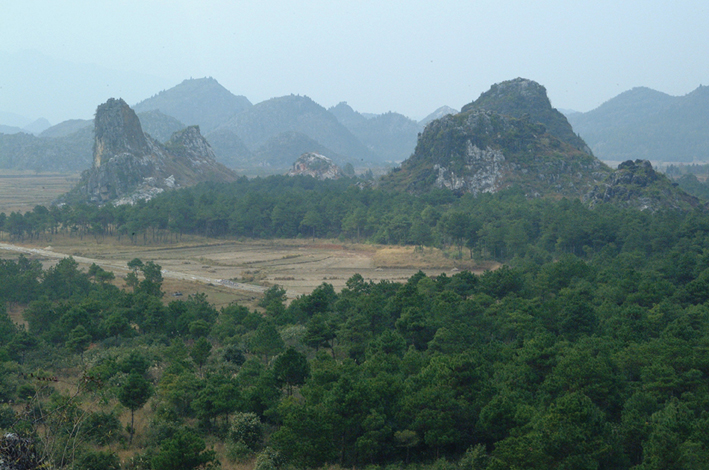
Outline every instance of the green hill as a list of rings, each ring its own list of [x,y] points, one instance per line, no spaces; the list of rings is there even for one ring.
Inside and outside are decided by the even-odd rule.
[[[547,132],[542,124],[532,122],[529,118],[519,119],[469,107],[466,112],[448,116],[430,123],[419,138],[415,153],[401,165],[400,169],[389,174],[382,182],[385,187],[419,193],[438,188],[445,188],[461,193],[493,193],[512,186],[520,187],[529,197],[545,196],[550,194],[577,197],[582,196],[603,180],[612,170],[594,157],[564,142]]]

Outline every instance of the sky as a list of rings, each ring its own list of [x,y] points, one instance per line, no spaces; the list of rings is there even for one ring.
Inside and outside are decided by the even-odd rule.
[[[398,112],[418,120],[444,104],[459,109],[476,98],[493,84],[521,76],[544,84],[554,107],[586,112],[632,87],[644,86],[676,96],[687,94],[701,84],[709,84],[709,27],[709,1],[615,1],[400,0],[254,0],[0,0],[0,121],[11,112],[32,119],[44,117],[54,124],[69,118],[91,119],[97,105],[111,97],[122,97],[132,105],[188,78],[212,77],[236,95],[244,95],[253,103],[292,93],[306,95],[327,108],[344,100],[357,111],[369,113]]]

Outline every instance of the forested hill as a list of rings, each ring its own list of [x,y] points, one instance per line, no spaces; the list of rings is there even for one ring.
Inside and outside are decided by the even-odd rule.
[[[46,270],[27,258],[0,261],[0,300],[26,321],[26,328],[17,328],[0,305],[0,427],[3,437],[0,453],[36,446],[23,457],[84,470],[130,468],[161,470],[195,467],[219,460],[226,466],[246,462],[259,468],[401,468],[437,470],[587,468],[700,468],[709,456],[707,404],[709,400],[709,216],[700,212],[660,211],[653,213],[602,205],[592,211],[577,200],[528,199],[508,192],[452,200],[450,193],[431,193],[424,198],[350,188],[335,198],[338,182],[314,185],[309,178],[271,178],[257,193],[254,181],[239,181],[234,192],[202,185],[129,208],[55,207],[5,219],[4,230],[20,221],[49,224],[35,238],[57,230],[101,230],[103,221],[117,229],[144,220],[175,229],[192,214],[215,228],[241,229],[240,211],[250,209],[264,216],[256,231],[288,226],[288,213],[298,206],[267,210],[276,185],[296,203],[303,198],[317,213],[336,222],[343,199],[362,210],[362,228],[383,229],[382,234],[406,233],[406,218],[420,213],[414,224],[436,220],[434,235],[471,246],[475,257],[485,254],[509,259],[509,266],[478,276],[466,272],[429,278],[421,272],[402,283],[384,281],[374,284],[354,275],[339,294],[328,283],[286,305],[283,289],[271,287],[256,311],[235,304],[216,310],[200,294],[183,300],[162,299],[160,266],[146,260],[132,259],[124,282],[96,266],[83,273],[71,257]],[[220,211],[234,203],[241,204],[232,214]],[[275,227],[267,217],[285,217]]]

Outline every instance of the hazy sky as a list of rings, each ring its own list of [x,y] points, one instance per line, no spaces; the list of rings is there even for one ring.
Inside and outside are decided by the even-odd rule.
[[[459,108],[478,97],[494,83],[521,76],[543,83],[555,107],[587,111],[634,86],[645,86],[674,95],[684,95],[702,84],[709,84],[709,1],[599,0],[520,1],[428,0],[387,1],[183,0],[0,0],[0,112],[17,112],[31,118],[46,117],[54,124],[68,118],[90,118],[97,104],[112,96],[121,96],[132,104],[190,77],[212,76],[234,94],[247,96],[253,103],[290,93],[306,95],[327,108],[344,100],[360,112],[380,113],[392,110],[419,119],[443,105]],[[69,70],[76,65],[86,73],[78,76]],[[47,72],[45,62],[51,59],[54,65]],[[34,51],[30,60],[25,51]]]

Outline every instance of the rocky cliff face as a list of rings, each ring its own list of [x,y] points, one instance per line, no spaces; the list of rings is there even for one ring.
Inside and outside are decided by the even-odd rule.
[[[676,210],[706,209],[705,204],[695,197],[688,194],[682,190],[666,176],[655,171],[648,160],[629,160],[620,164],[617,170],[611,174],[600,184],[582,198],[592,206],[604,203],[612,203],[621,206],[651,211],[671,209]]]
[[[548,133],[543,125],[532,121],[527,117],[518,119],[493,112],[473,108],[463,113],[448,116],[430,123],[419,138],[414,155],[402,164],[401,168],[383,179],[382,186],[414,192],[425,192],[433,188],[446,188],[461,193],[493,193],[511,186],[518,186],[531,197],[555,194],[579,198],[601,183],[612,170],[591,155],[579,150]]]
[[[134,111],[122,100],[111,99],[98,107],[94,123],[95,137],[92,168],[83,173],[81,183],[67,196],[67,200],[79,200],[99,204],[110,202],[114,204],[133,203],[140,199],[149,199],[166,189],[188,186],[203,181],[230,181],[235,179],[235,174],[216,161],[210,146],[201,135],[196,125],[174,133],[172,137],[164,146],[143,132],[140,122]]]
[[[328,179],[337,179],[343,176],[341,169],[330,159],[322,155],[315,153],[305,153],[299,157],[293,165],[292,169],[288,172],[288,176],[307,175],[321,180]]]

